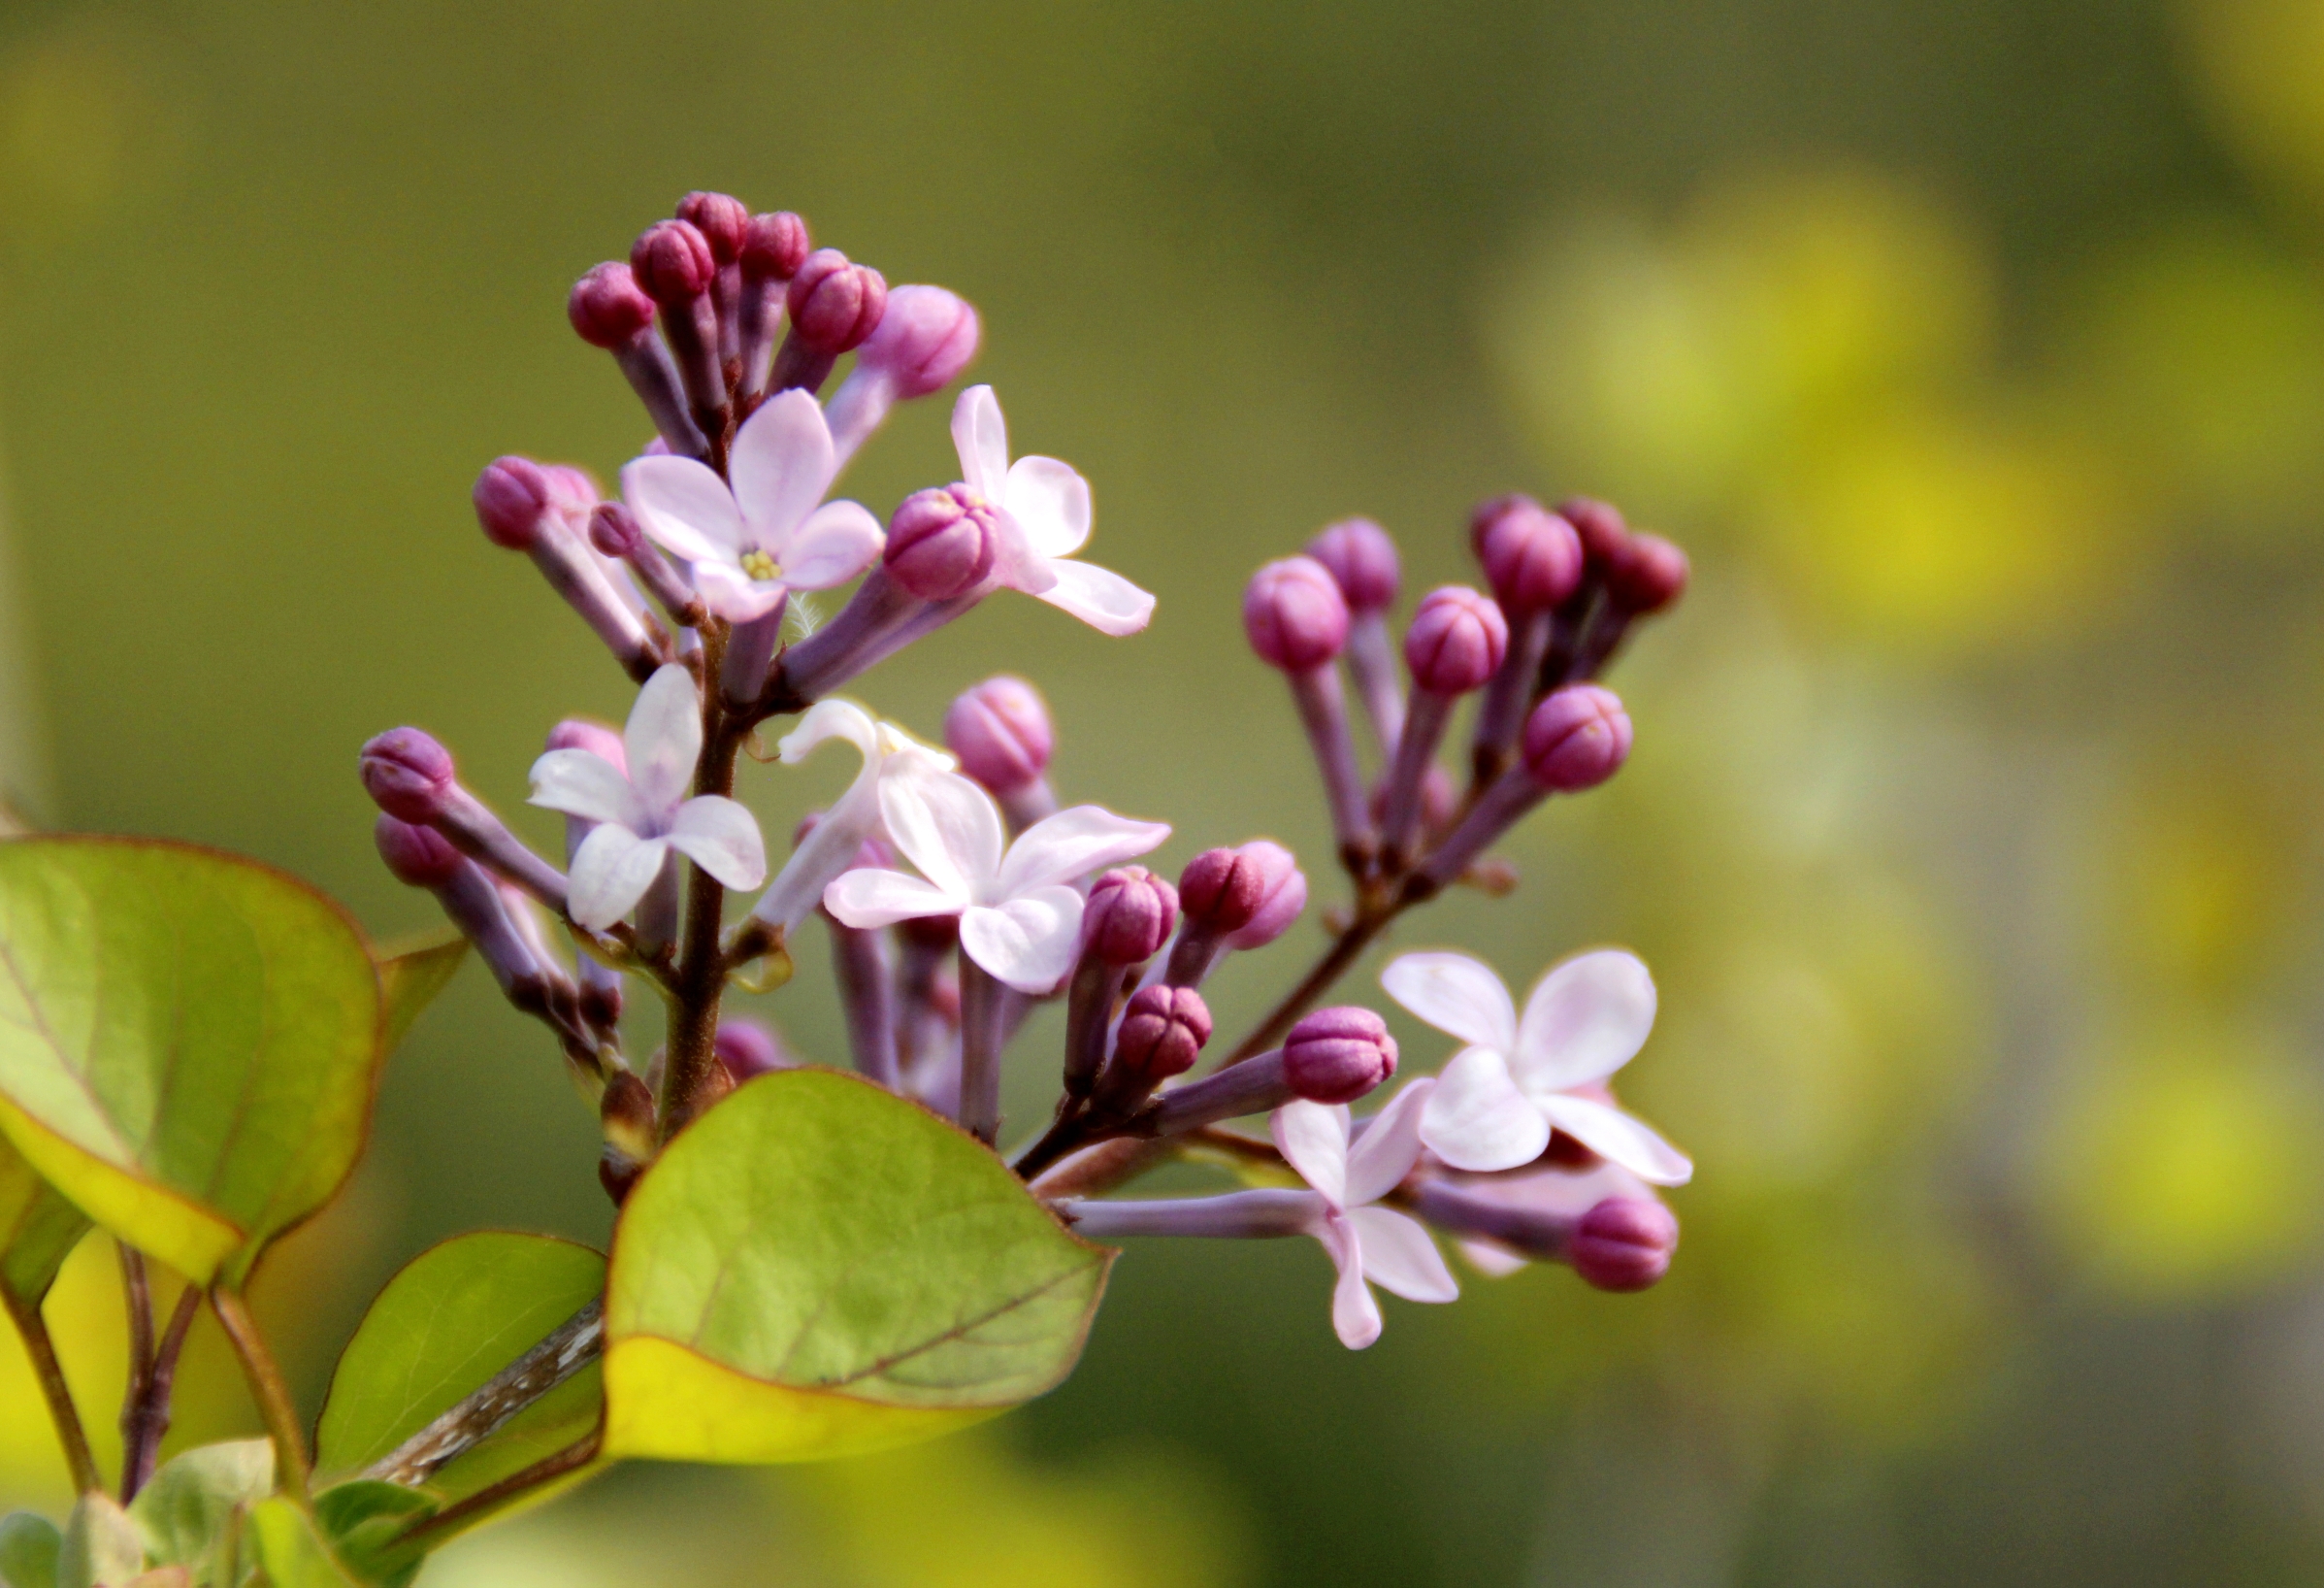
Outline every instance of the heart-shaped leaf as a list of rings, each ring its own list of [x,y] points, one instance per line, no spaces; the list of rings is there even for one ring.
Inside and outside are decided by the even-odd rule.
[[[340,1562],[353,1575],[379,1588],[402,1588],[417,1574],[425,1555],[395,1547],[395,1541],[406,1530],[435,1512],[439,1505],[434,1496],[399,1484],[373,1480],[357,1480],[327,1490],[315,1497],[316,1520]]]
[[[4,1139],[0,1139],[0,1286],[15,1308],[38,1309],[63,1263],[91,1224],[83,1213],[47,1182]]]
[[[327,1474],[350,1474],[371,1467],[547,1337],[604,1290],[606,1259],[591,1249],[549,1237],[481,1231],[442,1242],[403,1268],[376,1300],[337,1365],[318,1431],[317,1469]],[[575,1441],[596,1423],[602,1402],[598,1366],[592,1362],[427,1481],[428,1490],[442,1502],[460,1498]]]
[[[469,948],[466,938],[453,934],[396,951],[382,951],[377,960],[384,1012],[381,1052],[390,1055],[399,1047],[415,1020],[448,984],[464,961]]]
[[[323,1205],[351,1170],[368,1125],[381,1032],[379,979],[359,931],[328,899],[289,877],[250,862],[184,846],[139,841],[36,838],[0,842],[0,1132],[52,1185],[107,1229],[198,1281],[239,1283],[269,1240]]]
[[[18,1511],[0,1518],[0,1583],[9,1588],[56,1588],[61,1537],[58,1529],[47,1519],[30,1512]]]
[[[1054,1387],[1076,1361],[1113,1253],[1069,1235],[991,1152],[952,1124],[860,1078],[828,1071],[800,1070],[764,1076],[736,1090],[679,1136],[634,1189],[617,1229],[606,1301],[606,1454],[718,1462],[804,1462],[930,1439],[995,1414]]]
[[[245,1564],[255,1562],[263,1588],[361,1588],[329,1550],[311,1518],[288,1498],[277,1497],[257,1502],[245,1516],[243,1556]]]
[[[57,1588],[109,1588],[142,1574],[146,1566],[143,1538],[125,1510],[108,1495],[91,1490],[78,1501],[63,1531],[56,1571]]]
[[[180,1565],[208,1581],[220,1556],[228,1526],[238,1509],[267,1496],[274,1488],[275,1465],[272,1442],[264,1438],[216,1443],[184,1451],[161,1467],[134,1499],[128,1513],[140,1532],[148,1560],[157,1565]]]

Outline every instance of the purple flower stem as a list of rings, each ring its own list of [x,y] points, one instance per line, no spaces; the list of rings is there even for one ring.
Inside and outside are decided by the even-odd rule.
[[[1362,781],[1349,729],[1339,676],[1334,666],[1326,665],[1287,675],[1323,780],[1343,860],[1359,875],[1368,864],[1374,844],[1367,817]]]

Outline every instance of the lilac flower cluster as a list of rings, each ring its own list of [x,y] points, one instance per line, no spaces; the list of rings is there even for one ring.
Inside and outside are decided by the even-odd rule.
[[[720,1016],[726,987],[772,988],[790,976],[789,944],[812,917],[828,935],[855,1069],[997,1144],[1003,1056],[1038,1003],[1064,1002],[1062,1087],[1054,1117],[1011,1161],[1031,1190],[1085,1235],[1312,1236],[1339,1267],[1333,1321],[1348,1345],[1368,1345],[1381,1326],[1369,1285],[1430,1303],[1457,1294],[1432,1229],[1489,1274],[1553,1258],[1605,1289],[1641,1289],[1667,1267],[1677,1227],[1652,1188],[1686,1180],[1688,1161],[1615,1103],[1606,1081],[1647,1040],[1655,989],[1635,956],[1600,949],[1553,968],[1519,1011],[1497,975],[1465,954],[1405,953],[1381,977],[1390,998],[1464,1043],[1438,1075],[1408,1080],[1368,1119],[1349,1111],[1397,1074],[1397,1045],[1372,1009],[1316,1005],[1396,918],[1457,883],[1506,891],[1511,876],[1487,850],[1538,803],[1605,782],[1629,753],[1631,721],[1597,678],[1638,622],[1681,594],[1686,559],[1599,503],[1500,498],[1477,510],[1471,535],[1489,591],[1448,585],[1423,597],[1397,642],[1398,553],[1377,524],[1353,518],[1252,578],[1242,610],[1252,648],[1289,680],[1353,892],[1322,958],[1218,1065],[1198,1074],[1215,1029],[1200,987],[1226,955],[1265,948],[1305,912],[1310,883],[1291,851],[1265,838],[1199,853],[1171,880],[1138,864],[1171,828],[1059,800],[1048,779],[1055,735],[1039,693],[1012,676],[968,688],[944,716],[941,748],[834,692],[1002,588],[1031,595],[1111,636],[1142,630],[1154,599],[1119,575],[1078,559],[1094,521],[1088,482],[1056,458],[1011,455],[999,402],[988,385],[961,392],[951,419],[960,479],[908,495],[884,523],[833,487],[895,407],[945,389],[979,351],[977,313],[944,288],[901,285],[811,242],[802,220],[699,192],[573,287],[568,313],[581,338],[612,354],[655,430],[607,499],[583,470],[506,456],[484,468],[473,500],[488,540],[528,556],[639,687],[625,726],[560,722],[532,770],[532,803],[566,817],[563,865],[534,851],[459,780],[451,754],[414,727],[382,733],[361,754],[381,855],[398,878],[433,893],[518,1008],[548,1025],[604,1124],[603,1180],[617,1203],[670,1139],[741,1081],[796,1062],[767,1028]],[[839,740],[861,758],[846,793],[804,824],[779,869],[734,783],[746,741],[772,718],[796,718],[775,748],[786,767]],[[1155,1165],[1185,1155],[1238,1166],[1250,1188],[1220,1196],[1135,1203],[1104,1195]],[[669,1014],[661,1049],[633,1065],[620,1021],[633,980],[659,992]],[[841,607],[808,633],[785,622],[800,596],[853,585]],[[1465,788],[1442,763],[1443,744],[1471,695]],[[1346,700],[1351,683],[1377,755],[1367,775]],[[1263,1138],[1227,1123],[1267,1114]],[[731,921],[727,894],[758,891]]]

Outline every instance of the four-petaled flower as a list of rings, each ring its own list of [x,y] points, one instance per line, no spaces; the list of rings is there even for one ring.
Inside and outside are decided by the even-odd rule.
[[[853,866],[863,842],[885,831],[878,791],[883,777],[949,773],[956,764],[952,755],[917,741],[894,722],[880,721],[851,701],[831,698],[815,704],[777,746],[783,764],[796,766],[823,744],[841,739],[855,745],[863,756],[861,771],[844,794],[827,810],[756,905],[753,914],[789,932],[817,908],[828,885]]]
[[[688,670],[672,663],[658,670],[639,692],[623,732],[627,772],[586,748],[554,749],[540,756],[531,771],[532,804],[600,823],[581,844],[571,868],[568,909],[575,923],[601,931],[630,911],[649,889],[671,850],[685,854],[724,885],[744,890],[765,881],[766,866],[762,836],[749,811],[732,799],[711,795],[684,798],[703,744],[701,702]]]
[[[622,493],[646,533],[676,557],[690,564],[693,581],[711,612],[732,622],[754,621],[776,610],[791,589],[821,590],[842,584],[864,571],[879,553],[884,535],[869,512],[852,501],[822,501],[837,467],[824,412],[807,392],[794,388],[768,400],[736,432],[729,459],[730,485],[704,464],[680,456],[650,454],[634,459],[622,472]]]
[[[1073,807],[1034,824],[1004,847],[1002,820],[991,798],[971,780],[950,772],[880,777],[877,791],[889,839],[921,872],[926,880],[884,869],[859,868],[837,877],[824,893],[824,904],[843,924],[862,929],[882,927],[906,918],[959,915],[961,944],[976,965],[1020,993],[1049,993],[1073,966],[1085,902],[1069,882],[1158,847],[1169,836],[1169,825],[1126,819],[1092,804]]]
[[[1521,1020],[1505,986],[1493,970],[1468,955],[1450,952],[1406,953],[1382,973],[1382,986],[1401,1005],[1425,1022],[1469,1043],[1445,1066],[1421,1123],[1421,1139],[1437,1156],[1457,1169],[1485,1172],[1513,1168],[1538,1158],[1555,1130],[1653,1185],[1683,1185],[1692,1176],[1691,1161],[1641,1121],[1590,1092],[1637,1053],[1652,1029],[1656,1004],[1653,983],[1644,963],[1627,951],[1609,949],[1581,954],[1551,969],[1532,989]]]
[[[1030,455],[1010,463],[1003,415],[991,386],[978,385],[962,392],[952,417],[952,431],[966,487],[997,511],[1001,536],[995,571],[1000,582],[1051,604],[1110,636],[1140,632],[1151,618],[1156,599],[1116,573],[1071,558],[1092,533],[1092,505],[1089,484],[1077,472],[1058,459]]]
[[[1404,1087],[1351,1144],[1352,1120],[1349,1108],[1299,1101],[1276,1108],[1270,1117],[1270,1134],[1286,1160],[1321,1197],[1322,1209],[1309,1233],[1325,1247],[1339,1272],[1332,1306],[1335,1332],[1347,1347],[1360,1350],[1377,1340],[1383,1322],[1369,1283],[1415,1303],[1448,1303],[1457,1298],[1458,1287],[1425,1227],[1405,1214],[1373,1205],[1396,1187],[1413,1169],[1421,1151],[1420,1121],[1434,1086],[1424,1079]]]

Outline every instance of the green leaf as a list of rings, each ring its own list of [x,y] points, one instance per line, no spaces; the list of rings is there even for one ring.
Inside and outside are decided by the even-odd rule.
[[[425,1555],[391,1549],[392,1542],[408,1528],[435,1512],[438,1503],[430,1495],[394,1483],[359,1479],[323,1492],[315,1498],[316,1518],[340,1560],[353,1575],[381,1588],[403,1588],[418,1571]]]
[[[383,953],[377,959],[384,1011],[381,1053],[392,1054],[401,1044],[415,1020],[451,981],[464,960],[470,946],[465,938],[452,934],[399,952]]]
[[[211,1444],[182,1452],[162,1466],[135,1498],[127,1512],[140,1531],[148,1559],[158,1565],[182,1565],[207,1581],[223,1553],[221,1547],[236,1510],[269,1495],[274,1486],[275,1469],[272,1440],[262,1438]]]
[[[605,1258],[591,1249],[556,1238],[482,1231],[452,1239],[420,1255],[394,1277],[372,1306],[335,1370],[318,1432],[318,1468],[326,1473],[353,1473],[373,1465],[548,1336],[604,1290]],[[596,1423],[602,1402],[599,1368],[592,1363],[433,1477],[426,1488],[443,1501],[460,1498],[573,1442]]]
[[[0,1519],[0,1583],[9,1588],[56,1588],[61,1537],[57,1528],[44,1517],[19,1510]]]
[[[91,1224],[87,1217],[45,1180],[4,1139],[0,1139],[0,1286],[20,1309],[38,1309],[63,1263]]]
[[[63,1532],[56,1571],[57,1588],[117,1588],[145,1571],[144,1543],[135,1525],[119,1505],[102,1492],[90,1491],[78,1502]]]
[[[765,1076],[736,1091],[680,1135],[633,1190],[617,1231],[608,1283],[606,1455],[726,1462],[812,1461],[912,1442],[989,1417],[1054,1387],[1076,1361],[1113,1253],[1070,1236],[990,1151],[949,1123],[853,1075],[805,1069]]]
[[[293,879],[248,861],[182,846],[140,841],[37,838],[0,842],[0,1132],[49,1182],[104,1227],[199,1282],[240,1282],[269,1240],[327,1202],[352,1167],[369,1121],[381,1028],[379,981],[360,933],[331,901]]]
[[[341,1565],[317,1533],[314,1522],[290,1499],[278,1497],[260,1501],[247,1511],[245,1525],[245,1558],[254,1560],[259,1571],[258,1581],[267,1588],[362,1588]]]

